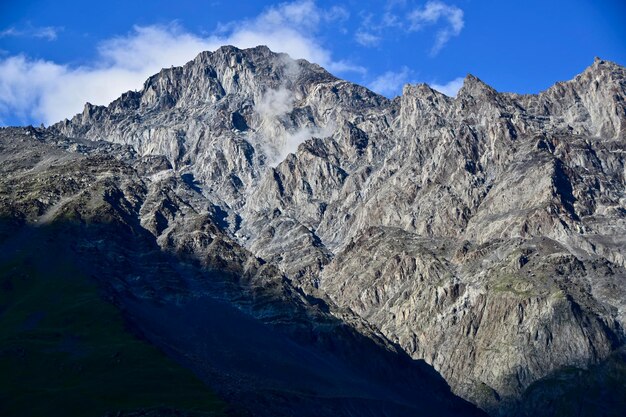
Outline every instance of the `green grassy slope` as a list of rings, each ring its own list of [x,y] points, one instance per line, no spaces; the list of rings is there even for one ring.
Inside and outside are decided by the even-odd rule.
[[[50,252],[54,242],[17,251],[0,262],[0,416],[97,416],[122,414],[153,410],[151,415],[172,415],[217,416],[225,414],[226,407],[209,389],[188,370],[178,365],[152,346],[134,336],[125,329],[123,318],[116,308],[102,299],[94,282]],[[162,407],[173,411],[153,411]]]

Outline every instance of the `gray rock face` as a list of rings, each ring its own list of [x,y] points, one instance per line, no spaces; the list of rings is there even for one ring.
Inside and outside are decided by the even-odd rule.
[[[221,234],[281,272],[299,290],[354,313],[414,358],[424,360],[440,372],[456,393],[495,415],[533,412],[523,400],[531,386],[568,367],[584,368],[601,363],[625,342],[626,304],[626,69],[599,59],[575,79],[557,84],[538,95],[501,94],[469,74],[456,98],[447,97],[425,85],[407,85],[401,96],[391,100],[334,77],[316,65],[275,54],[264,47],[242,50],[225,46],[213,53],[203,53],[183,67],[166,69],[147,80],[142,91],[126,93],[107,107],[86,106],[83,113],[52,127],[47,134],[115,143],[141,159],[153,161],[155,169],[144,174],[155,186],[139,213],[141,225],[152,233],[162,247],[190,248],[207,256],[213,251],[192,238],[202,231],[187,211],[203,212]],[[174,183],[191,191],[169,195],[165,185]],[[231,262],[238,265],[249,261],[234,256]]]

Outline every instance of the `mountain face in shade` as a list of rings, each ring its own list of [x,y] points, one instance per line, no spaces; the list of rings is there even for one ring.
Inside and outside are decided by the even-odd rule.
[[[626,363],[624,359],[626,304],[626,69],[599,59],[573,80],[559,83],[537,95],[501,94],[470,74],[455,99],[422,85],[407,85],[401,96],[391,100],[329,74],[319,66],[259,47],[245,50],[224,46],[213,53],[203,52],[185,66],[166,69],[148,79],[141,91],[126,93],[106,107],[87,104],[82,113],[46,129],[0,129],[2,239],[5,250],[28,251],[28,242],[46,237],[67,250],[59,255],[99,283],[103,296],[120,310],[135,334],[191,370],[239,413],[254,415],[349,416],[481,415],[481,409],[492,415],[622,415],[626,410]]]

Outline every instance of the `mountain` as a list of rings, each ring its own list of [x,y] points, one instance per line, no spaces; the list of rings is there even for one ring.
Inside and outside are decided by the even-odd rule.
[[[192,184],[162,171],[170,166],[163,157],[140,157],[128,146],[68,139],[39,129],[0,129],[2,152],[2,184],[0,221],[2,282],[2,388],[1,415],[59,415],[190,416],[227,415],[245,416],[392,415],[482,415],[474,406],[454,396],[445,382],[429,365],[410,357],[351,311],[330,306],[301,292],[276,267],[254,256],[218,228],[219,213]],[[157,236],[150,231],[161,228],[165,222],[170,224]],[[155,347],[170,358],[170,362],[157,355]],[[79,385],[81,394],[95,399],[87,402],[75,389]],[[198,378],[211,388],[203,390]],[[216,395],[228,404],[215,400]]]
[[[54,243],[56,251],[37,250],[36,254],[70,264],[98,285],[103,298],[121,312],[133,336],[154,346],[194,373],[238,413],[254,415],[481,415],[471,402],[491,415],[622,415],[626,410],[625,313],[626,301],[626,68],[599,59],[573,80],[559,83],[537,95],[501,94],[470,74],[455,99],[422,85],[406,85],[402,95],[391,100],[329,74],[322,67],[259,47],[245,50],[225,46],[212,53],[205,51],[184,66],[165,69],[148,79],[141,91],[126,93],[106,107],[87,104],[82,113],[46,129],[10,128],[0,129],[2,169],[0,208],[4,254],[8,261]]]

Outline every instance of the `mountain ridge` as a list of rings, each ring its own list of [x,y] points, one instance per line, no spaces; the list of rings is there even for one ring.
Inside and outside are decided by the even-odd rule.
[[[541,412],[528,404],[529,389],[572,365],[583,369],[604,363],[624,345],[626,257],[626,169],[626,69],[600,58],[573,80],[558,83],[537,94],[500,93],[470,74],[454,99],[423,84],[404,86],[403,94],[391,100],[329,74],[319,66],[259,47],[243,50],[228,46],[201,54],[184,66],[165,69],[148,79],[140,92],[127,92],[107,107],[87,105],[82,113],[36,133],[60,142],[104,141],[147,166],[139,177],[151,190],[149,198],[133,196],[140,208],[131,214],[162,250],[194,254],[221,264],[228,253],[229,245],[271,267],[305,297],[322,300],[366,327],[417,360],[424,360],[443,376],[453,392],[494,415]],[[205,223],[228,244],[217,248],[188,241]],[[235,257],[226,263],[238,271],[247,257]],[[160,184],[176,184],[177,192],[158,193]],[[560,401],[556,393],[544,388],[551,401]]]

